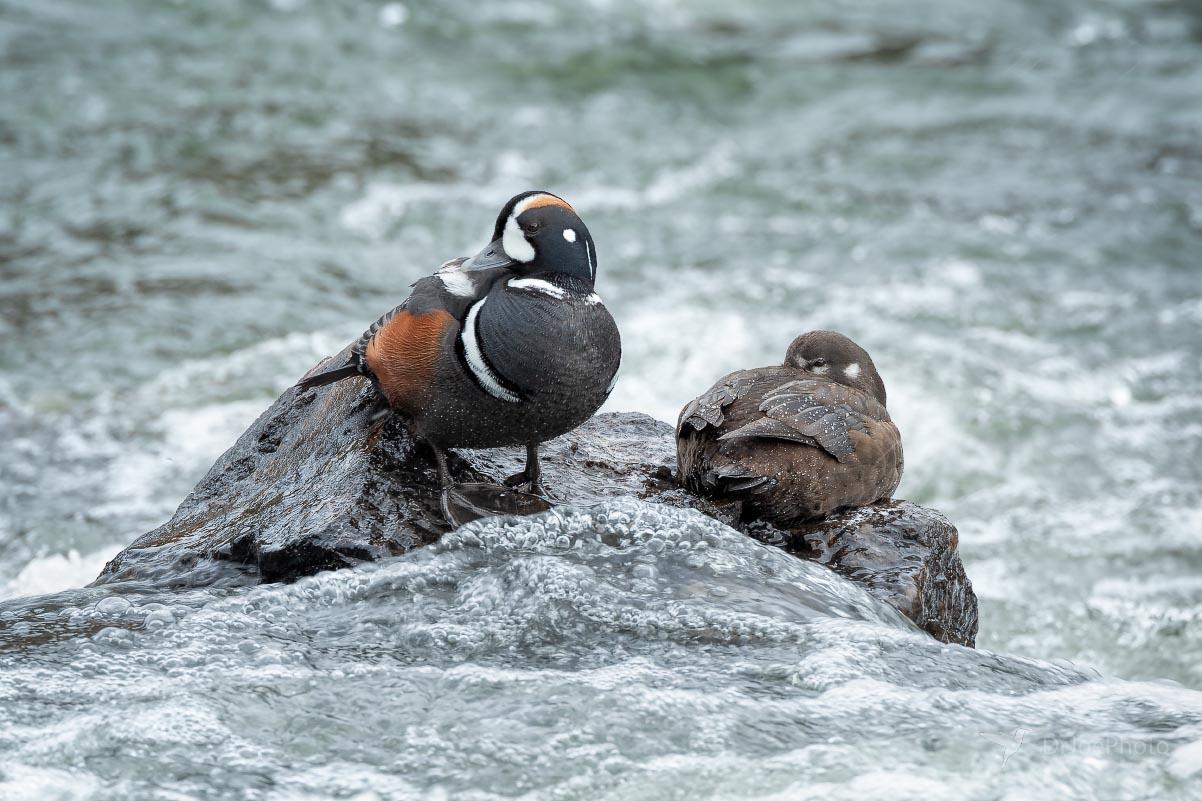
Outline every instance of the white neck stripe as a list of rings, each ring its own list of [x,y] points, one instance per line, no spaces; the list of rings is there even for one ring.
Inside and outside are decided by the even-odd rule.
[[[509,281],[508,285],[510,288],[533,291],[553,297],[557,299],[564,299],[567,295],[566,290],[542,279],[530,278],[516,278]]]

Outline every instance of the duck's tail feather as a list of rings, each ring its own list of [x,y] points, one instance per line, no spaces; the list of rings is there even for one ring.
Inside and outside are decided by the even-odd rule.
[[[354,364],[349,364],[335,369],[315,374],[302,379],[295,385],[302,391],[312,388],[334,383],[348,378],[361,375],[358,367]]]
[[[765,476],[758,476],[745,471],[731,468],[718,468],[707,471],[703,477],[703,482],[710,490],[727,496],[745,493],[757,494],[765,491],[772,486],[772,479]]]

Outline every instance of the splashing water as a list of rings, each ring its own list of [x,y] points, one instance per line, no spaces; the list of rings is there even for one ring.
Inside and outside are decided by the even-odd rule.
[[[0,770],[16,798],[87,784],[95,797],[122,797],[160,785],[185,794],[282,798],[374,792],[393,797],[501,798],[530,792],[541,797],[857,797],[875,786],[946,797],[972,795],[1004,769],[1016,789],[1040,787],[1051,769],[1080,784],[1102,773],[1095,747],[1111,749],[1101,761],[1108,771],[1134,772],[1129,781],[1156,781],[1159,771],[1134,756],[1171,753],[1184,742],[1182,730],[1202,726],[1202,694],[1153,685],[1109,685],[1088,672],[937,644],[845,578],[749,539],[701,515],[619,500],[597,511],[558,510],[532,519],[482,521],[460,529],[432,547],[383,564],[323,574],[291,585],[236,591],[219,598],[199,592],[170,599],[131,586],[116,594],[77,590],[10,605],[7,614],[21,619],[0,655],[5,692],[22,700],[0,706]],[[1092,718],[1109,721],[1096,743],[1078,736]],[[998,746],[998,732],[1024,732],[1010,750]]]

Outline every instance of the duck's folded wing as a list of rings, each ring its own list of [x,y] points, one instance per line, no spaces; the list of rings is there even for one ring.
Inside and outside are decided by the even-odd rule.
[[[410,317],[436,315],[441,319],[448,315],[461,323],[472,303],[487,294],[496,281],[508,274],[501,269],[487,270],[469,274],[461,268],[465,257],[444,263],[438,272],[420,279],[412,284],[412,291],[405,301],[380,317],[356,340],[346,361],[333,369],[303,379],[298,385],[303,389],[335,382],[356,375],[374,376],[374,371],[369,363],[368,352],[373,342],[384,332],[395,335],[395,347],[429,348],[431,342],[408,342],[413,335]],[[417,326],[421,331],[434,330],[431,326]]]
[[[471,306],[487,295],[497,281],[512,274],[502,269],[483,270],[469,273],[461,268],[465,257],[445,262],[438,271],[413,283],[410,295],[402,304],[381,317],[366,330],[353,347],[354,358],[363,364],[370,343],[394,322],[403,323],[406,316],[420,317],[448,315],[461,325]],[[399,324],[397,328],[409,328]]]
[[[698,431],[708,427],[719,428],[725,420],[725,409],[747,392],[753,382],[752,378],[737,373],[733,373],[721,380],[703,394],[692,400],[682,409],[677,426],[677,436],[683,434],[687,425]]]
[[[759,408],[764,416],[724,435],[721,439],[756,437],[779,439],[820,447],[841,462],[848,460],[856,451],[850,433],[854,430],[869,434],[872,423],[889,419],[884,407],[858,390],[823,379],[801,379],[786,384],[766,394]]]

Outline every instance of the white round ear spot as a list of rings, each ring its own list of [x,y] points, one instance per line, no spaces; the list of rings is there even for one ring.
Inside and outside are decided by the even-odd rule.
[[[568,228],[563,231],[563,235],[564,239],[570,243],[574,243],[577,239],[577,235],[574,229]]]
[[[502,246],[506,254],[513,260],[524,263],[532,261],[535,256],[535,250],[529,242],[517,221],[518,213],[510,214],[505,226],[502,239]]]
[[[846,377],[853,380],[859,377],[861,369],[859,363],[857,362],[849,365],[843,370]]]

